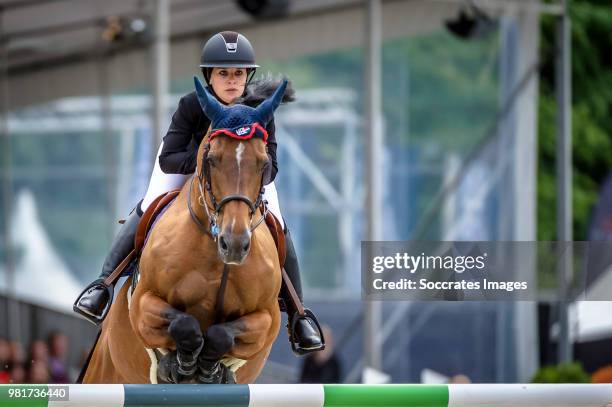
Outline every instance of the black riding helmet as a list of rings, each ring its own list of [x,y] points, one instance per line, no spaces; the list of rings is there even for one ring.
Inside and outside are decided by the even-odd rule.
[[[236,68],[246,68],[248,76],[247,79],[247,85],[255,75],[256,68],[260,66],[256,64],[254,51],[252,46],[247,38],[241,34],[231,31],[223,31],[212,36],[205,44],[202,51],[199,65],[201,69],[207,84],[209,83],[211,70],[215,67]]]

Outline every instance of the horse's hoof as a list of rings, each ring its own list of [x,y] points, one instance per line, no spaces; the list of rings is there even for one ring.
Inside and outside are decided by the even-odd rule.
[[[199,365],[198,378],[198,383],[207,384],[236,384],[236,380],[235,373],[225,365],[219,362],[205,361],[201,360]]]
[[[159,383],[173,383],[172,375],[173,365],[174,364],[178,365],[175,358],[169,357],[170,352],[161,358],[158,363],[157,376]],[[175,369],[178,367],[176,365]]]
[[[205,384],[221,384],[225,382],[227,367],[222,364],[218,361],[207,361],[202,359],[199,361],[198,372],[198,382]]]
[[[187,376],[179,373],[179,366],[176,355],[176,351],[172,351],[163,356],[158,363],[158,369],[157,374],[159,383],[179,384],[184,383],[196,383],[195,374]]]

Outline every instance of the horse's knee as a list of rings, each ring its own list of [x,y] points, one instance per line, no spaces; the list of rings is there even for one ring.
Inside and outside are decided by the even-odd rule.
[[[175,317],[169,325],[168,331],[175,341],[177,347],[185,351],[196,351],[201,345],[203,339],[199,323],[193,316],[187,314],[183,314]]]
[[[224,355],[230,351],[234,344],[234,336],[232,332],[228,327],[221,325],[212,325],[206,330],[205,346],[200,356],[205,359],[219,359]]]

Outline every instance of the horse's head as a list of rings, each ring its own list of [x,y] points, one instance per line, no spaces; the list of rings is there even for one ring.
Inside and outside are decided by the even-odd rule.
[[[212,235],[217,238],[218,252],[223,262],[229,264],[242,264],[249,252],[252,232],[261,219],[254,219],[262,199],[264,183],[263,175],[269,163],[266,148],[268,134],[265,128],[282,99],[287,84],[285,80],[271,96],[255,108],[244,105],[224,106],[212,96],[196,76],[195,83],[197,96],[203,110],[212,123],[208,143],[199,150],[203,152],[198,155],[197,172],[201,188],[207,196],[204,205],[212,222]]]

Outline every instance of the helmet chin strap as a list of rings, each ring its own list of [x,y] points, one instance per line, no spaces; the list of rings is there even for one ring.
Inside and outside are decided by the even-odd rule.
[[[254,77],[256,72],[256,68],[247,68],[248,72],[249,71],[246,84],[245,85],[245,92],[248,85],[250,84]]]

